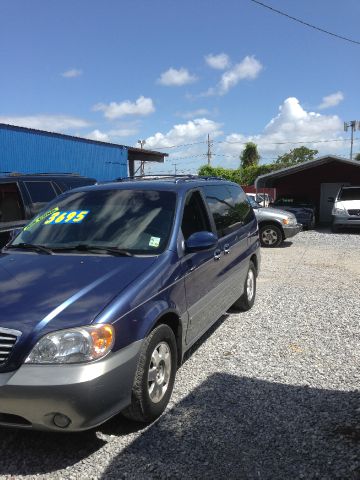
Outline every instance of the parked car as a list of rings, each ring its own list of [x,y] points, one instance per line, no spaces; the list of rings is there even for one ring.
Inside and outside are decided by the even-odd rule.
[[[342,228],[356,227],[360,229],[360,186],[344,186],[339,191],[335,199],[330,197],[329,196],[329,201],[334,201],[334,205],[332,211],[332,230],[335,232]]]
[[[0,356],[0,424],[38,429],[77,431],[93,428],[119,412],[136,421],[152,421],[163,412],[171,396],[177,368],[181,363],[185,353],[227,309],[249,310],[255,302],[256,280],[260,265],[260,248],[256,218],[243,190],[236,184],[226,181],[192,177],[157,181],[129,181],[79,188],[61,195],[42,210],[0,254],[0,332],[2,345]]]
[[[302,230],[302,225],[297,223],[295,215],[289,212],[277,209],[261,207],[253,198],[250,194],[247,194],[248,200],[254,211],[259,225],[259,237],[261,246],[271,248],[279,246],[284,240],[293,237]]]
[[[6,244],[9,240],[12,231],[22,227],[50,201],[60,194],[67,190],[86,185],[94,184],[97,180],[73,174],[29,174],[25,175],[13,173],[0,176],[0,247]]]
[[[310,229],[314,227],[316,222],[316,210],[314,204],[307,199],[289,195],[285,195],[277,198],[274,202],[269,204],[270,207],[277,209],[277,208],[288,211],[292,213],[296,216],[297,221],[302,224],[304,228]]]

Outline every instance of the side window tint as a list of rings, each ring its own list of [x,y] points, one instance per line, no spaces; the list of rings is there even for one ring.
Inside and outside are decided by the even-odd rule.
[[[207,214],[200,192],[192,192],[187,196],[183,214],[182,224],[181,226],[183,235],[186,241],[193,233],[201,231],[211,231],[209,220]]]
[[[246,198],[246,196],[240,187],[225,185],[216,185],[212,186],[203,186],[209,206],[214,218],[215,223],[219,237],[224,236],[236,230],[242,225],[249,222],[253,217],[253,213]]]
[[[44,182],[41,181],[37,182],[25,182],[28,191],[30,196],[33,203],[46,203],[50,201],[57,196],[51,182]]]
[[[22,206],[22,201],[18,189],[17,185],[14,183],[4,183],[0,185],[0,223],[12,222],[22,220],[24,219],[24,214]]]

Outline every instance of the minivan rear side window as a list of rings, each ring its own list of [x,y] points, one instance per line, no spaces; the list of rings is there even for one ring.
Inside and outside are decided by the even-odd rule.
[[[46,203],[50,201],[55,198],[57,194],[51,182],[45,181],[32,181],[30,182],[24,182],[28,191],[30,196],[33,203]]]
[[[210,209],[213,215],[218,235],[220,237],[224,236],[231,233],[254,218],[253,212],[247,200],[246,195],[241,188],[234,185],[213,185],[203,187]]]

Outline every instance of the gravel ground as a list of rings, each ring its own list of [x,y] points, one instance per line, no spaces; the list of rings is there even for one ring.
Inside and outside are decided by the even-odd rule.
[[[256,304],[250,312],[224,316],[192,353],[179,371],[171,403],[166,413],[155,423],[147,427],[132,424],[118,416],[95,431],[72,435],[57,435],[26,431],[0,430],[0,478],[105,479],[225,478],[230,479],[360,479],[360,396],[359,391],[360,235],[348,233],[335,234],[314,231],[301,233],[281,248],[262,251],[262,270],[259,278]]]

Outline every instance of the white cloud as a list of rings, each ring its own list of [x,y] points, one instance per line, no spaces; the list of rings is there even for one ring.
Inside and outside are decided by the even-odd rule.
[[[201,108],[196,110],[187,112],[179,113],[175,114],[179,117],[186,119],[192,119],[202,117],[210,114],[209,110]]]
[[[246,79],[251,80],[256,78],[259,74],[263,67],[261,63],[253,56],[246,56],[241,62],[235,65],[230,69],[224,72],[219,83],[217,90],[220,95],[224,95],[233,87],[237,85],[239,81]]]
[[[113,129],[106,132],[103,132],[98,129],[96,129],[89,133],[86,137],[87,138],[94,140],[106,142],[110,142],[117,143],[118,139],[129,137],[138,133],[138,129],[124,128],[117,129]]]
[[[322,102],[319,106],[318,108],[320,109],[324,109],[332,107],[338,105],[344,98],[344,94],[340,91],[337,92],[324,97],[323,96]]]
[[[34,115],[32,116],[0,116],[0,123],[2,123],[36,129],[51,131],[66,131],[68,130],[88,127],[92,124],[86,120],[76,117],[61,115]]]
[[[216,55],[210,54],[206,56],[205,55],[205,60],[208,65],[212,68],[222,70],[229,67],[230,65],[230,60],[228,55],[224,53],[223,53]]]
[[[195,119],[183,124],[174,125],[174,127],[165,134],[159,132],[152,136],[146,139],[146,144],[148,148],[152,148],[154,149],[162,147],[168,147],[176,145],[180,145],[190,143],[197,141],[206,141],[206,137],[209,132],[213,138],[221,134],[221,124],[205,118],[201,118],[199,119]]]
[[[154,112],[155,108],[152,99],[141,96],[134,102],[127,100],[120,103],[112,102],[108,104],[100,103],[94,106],[93,109],[95,111],[103,111],[105,117],[111,120],[122,117],[130,115],[145,116],[150,114]]]
[[[67,78],[75,78],[80,76],[83,74],[82,70],[78,69],[71,69],[61,73],[62,77]]]
[[[344,147],[344,143],[340,141],[321,143],[306,143],[312,140],[321,141],[331,139],[340,140],[343,124],[338,116],[328,116],[313,112],[309,112],[304,109],[296,98],[292,97],[286,99],[279,108],[279,113],[265,127],[262,133],[251,135],[246,135],[239,133],[234,133],[227,136],[225,140],[230,143],[224,143],[222,147],[222,152],[229,154],[234,154],[239,155],[244,147],[243,143],[251,141],[258,145],[260,154],[264,156],[270,155],[274,157],[302,144],[310,148],[317,149],[324,152],[335,152],[340,150]]]
[[[198,78],[194,75],[190,74],[188,70],[184,68],[176,69],[170,68],[165,72],[163,72],[157,82],[158,83],[165,86],[182,86],[188,84],[194,83]]]
[[[86,138],[93,140],[105,142],[110,142],[110,138],[108,134],[97,129],[94,130],[85,136],[87,137]]]

